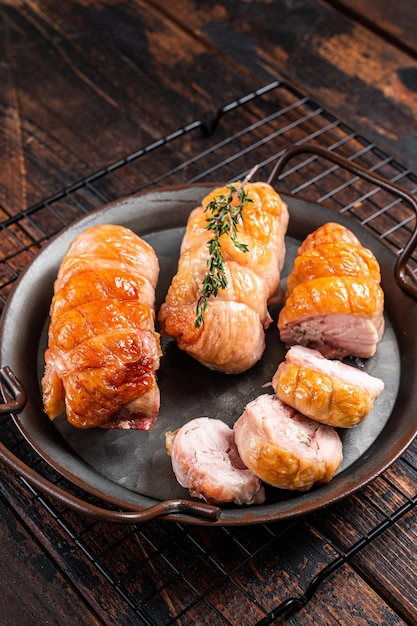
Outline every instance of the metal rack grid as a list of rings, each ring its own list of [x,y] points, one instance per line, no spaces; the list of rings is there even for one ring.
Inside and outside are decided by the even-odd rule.
[[[45,539],[57,544],[56,552],[69,577],[79,578],[77,550],[87,555],[91,568],[126,602],[126,617],[118,616],[118,624],[128,624],[132,614],[136,616],[136,623],[156,626],[195,623],[196,610],[203,604],[208,624],[235,624],[237,614],[241,625],[258,626],[272,623],[279,616],[304,606],[328,578],[338,573],[346,563],[354,561],[356,570],[363,573],[361,554],[394,525],[404,521],[416,504],[417,448],[415,443],[398,462],[405,479],[398,485],[386,472],[358,495],[350,497],[355,512],[367,522],[352,525],[352,532],[342,546],[332,531],[332,520],[343,514],[339,506],[331,507],[325,518],[319,513],[295,520],[253,527],[205,528],[155,521],[139,527],[110,525],[85,519],[49,500],[25,482],[26,506],[34,497],[57,523],[62,533]],[[46,242],[63,228],[95,208],[118,198],[150,188],[186,183],[228,181],[241,178],[257,163],[260,168],[257,178],[267,180],[279,156],[290,146],[315,142],[415,192],[417,179],[410,171],[353,131],[315,102],[285,83],[277,81],[224,107],[212,119],[197,121],[151,144],[16,215],[3,216],[1,223],[0,302],[2,308],[17,277]],[[399,219],[398,206],[400,200],[315,157],[305,155],[296,159],[275,184],[279,191],[290,192],[325,204],[336,212],[345,213],[369,229],[397,254],[407,241],[415,225],[415,214],[402,205]],[[74,493],[79,490],[67,483],[38,457],[20,435],[9,417],[4,417],[0,426],[0,439],[17,455],[51,481]],[[289,530],[308,544],[317,559],[305,568],[297,559],[302,558],[286,544]],[[392,495],[376,502],[374,489]],[[261,597],[253,577],[263,580],[264,592]],[[384,598],[401,614],[400,601]],[[417,259],[415,254],[410,262],[410,271],[416,273]],[[191,582],[201,570],[201,587]],[[371,507],[371,514],[361,515],[363,507]],[[0,485],[0,492],[7,496],[7,489]],[[177,590],[174,597],[169,592],[173,586]],[[276,576],[283,568],[287,575]]]

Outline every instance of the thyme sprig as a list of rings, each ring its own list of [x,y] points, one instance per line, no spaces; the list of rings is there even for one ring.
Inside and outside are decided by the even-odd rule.
[[[208,270],[203,280],[201,292],[196,307],[196,314],[195,327],[200,328],[204,321],[204,314],[210,297],[216,297],[219,291],[227,286],[227,278],[225,268],[225,262],[220,240],[223,235],[229,235],[231,240],[237,249],[245,253],[249,251],[248,246],[237,239],[238,224],[243,220],[242,211],[252,200],[244,189],[245,185],[257,169],[255,166],[237,189],[233,184],[227,185],[228,193],[220,194],[207,204],[204,211],[210,213],[206,220],[207,224],[206,228],[213,232],[213,236],[207,243],[209,255],[206,263]]]

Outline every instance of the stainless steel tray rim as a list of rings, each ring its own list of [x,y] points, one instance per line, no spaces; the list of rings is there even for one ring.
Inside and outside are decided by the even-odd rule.
[[[381,451],[376,442],[361,458],[358,468],[349,468],[334,478],[332,482],[304,494],[299,494],[279,503],[278,509],[271,512],[271,505],[242,508],[229,507],[222,508],[218,521],[195,517],[182,511],[166,514],[160,513],[164,519],[207,524],[247,524],[267,522],[303,514],[333,503],[347,496],[374,478],[403,453],[415,436],[417,425],[417,404],[415,396],[405,380],[400,383],[401,398],[397,398],[393,411],[406,411],[415,418],[408,420],[400,435],[393,426],[393,420],[389,420],[385,428],[388,437],[395,437],[395,453],[391,453],[385,462],[382,457],[375,468],[375,453],[384,458],[386,450]],[[5,339],[16,330],[12,320],[21,312],[16,304],[19,299],[19,289],[25,290],[28,281],[36,286],[36,276],[44,282],[46,274],[51,296],[54,276],[67,244],[79,232],[91,224],[108,221],[117,222],[120,215],[124,215],[123,222],[136,219],[131,214],[137,214],[137,199],[146,196],[148,209],[141,208],[141,232],[145,237],[154,231],[154,212],[151,207],[155,202],[164,204],[159,221],[169,228],[183,228],[185,215],[194,207],[197,194],[218,184],[207,184],[172,188],[147,192],[104,207],[82,219],[61,233],[34,261],[18,282],[2,317],[0,330],[2,363],[11,356],[10,342]],[[90,493],[115,506],[139,511],[155,505],[155,499],[132,493],[119,485],[109,486],[107,479],[97,481],[98,486],[90,485],[73,473],[74,458],[71,450],[65,451],[70,470],[64,468],[45,451],[43,438],[29,432],[21,416],[15,416],[16,423],[28,441],[47,462],[70,480]],[[335,215],[330,211],[299,198],[283,196],[291,204],[296,203],[324,214],[326,220],[331,219],[347,223],[351,229],[359,231],[362,242],[378,247],[378,258],[383,257],[383,266],[392,268],[396,258],[370,235],[351,221]],[[406,338],[407,333],[400,329],[396,334],[402,354],[408,365],[413,364],[413,374],[417,359],[416,350]],[[29,369],[22,374],[28,396],[33,397],[38,381],[33,381],[33,373]],[[184,211],[181,215],[169,208],[167,198],[174,193],[180,194]],[[401,304],[411,315],[416,312],[416,302],[408,296],[402,293]],[[38,322],[46,320],[49,303],[47,299],[37,312]],[[312,223],[317,224],[317,215],[307,215],[302,228],[309,233]],[[24,339],[25,346],[30,336],[33,341],[33,325]],[[391,273],[385,272],[384,281],[393,282]],[[387,302],[387,312],[389,317],[393,301]],[[26,380],[31,381],[26,388]],[[102,489],[102,483],[106,485],[106,489]],[[342,483],[342,490],[337,489]],[[322,496],[317,499],[317,492]]]

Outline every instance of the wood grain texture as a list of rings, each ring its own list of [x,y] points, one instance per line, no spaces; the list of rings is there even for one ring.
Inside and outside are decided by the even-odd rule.
[[[417,117],[417,94],[412,77],[417,70],[416,60],[324,2],[313,0],[262,2],[206,2],[200,5],[192,0],[115,2],[54,2],[50,0],[27,0],[17,4],[5,4],[0,7],[1,59],[0,69],[3,88],[0,94],[0,161],[0,202],[3,209],[12,214],[80,178],[190,122],[215,113],[219,107],[281,76],[293,81],[342,119],[406,164],[415,163],[417,152],[413,131]]]
[[[417,117],[417,93],[413,77],[417,75],[417,59],[327,3],[315,0],[260,2],[209,2],[199,6],[191,0],[177,0],[168,4],[160,0],[156,0],[158,6],[196,32],[208,45],[216,47],[224,57],[233,59],[241,67],[266,80],[277,75],[291,80],[329,109],[338,117],[410,167],[417,159],[417,150],[414,130]],[[363,15],[367,10],[367,4],[361,3]]]
[[[25,617],[30,616],[30,625],[48,624],[48,610],[59,626],[69,623],[68,616],[74,614],[74,626],[136,626],[141,625],[135,612],[121,598],[117,589],[112,587],[104,573],[99,571],[89,556],[79,548],[76,529],[77,515],[67,515],[63,508],[58,508],[58,514],[62,516],[64,526],[58,522],[54,516],[46,514],[45,506],[28,491],[24,491],[18,478],[0,466],[0,497],[8,502],[8,508],[0,509],[2,524],[4,519],[12,530],[2,538],[1,549],[4,541],[4,556],[15,574],[13,599],[11,584],[4,578],[1,583],[5,595],[0,598],[1,615],[9,611],[10,621],[3,626],[25,624]],[[109,526],[106,542],[110,543],[123,533],[122,527]],[[16,597],[22,598],[21,621],[12,621]],[[19,519],[23,520],[26,528],[33,536],[34,540],[25,539]],[[88,520],[78,520],[79,528],[86,528]],[[22,534],[14,534],[13,527],[16,523]],[[46,569],[48,576],[42,576],[42,566]],[[71,537],[71,518],[75,523]],[[95,553],[91,543],[91,555]],[[100,533],[96,533],[98,542]],[[0,551],[0,560],[3,556]]]
[[[303,608],[295,614],[289,614],[276,620],[272,623],[277,626],[309,626],[313,625],[330,626],[337,624],[344,626],[367,626],[371,624],[389,626],[405,626],[409,623],[402,619],[377,593],[373,593],[371,587],[363,586],[363,579],[350,566],[343,566],[336,573],[331,575],[324,584],[320,586],[312,600]]]
[[[2,626],[15,626],[19,624],[34,626],[41,624],[66,624],[70,614],[73,626],[99,626],[100,621],[82,602],[78,593],[52,561],[39,547],[24,527],[20,524],[0,496],[0,515],[2,521],[0,527],[0,566],[2,574],[0,578],[0,619]]]
[[[389,0],[370,0],[365,3],[360,0],[327,0],[336,10],[343,11],[352,19],[361,23],[370,30],[377,33],[383,38],[389,41],[394,45],[416,58],[417,54],[417,46],[415,36],[415,7],[414,3],[407,0],[399,0],[395,3]]]
[[[415,550],[411,547],[417,545],[417,512],[413,510],[365,547],[349,562],[373,588],[383,590],[384,599],[410,624],[417,623],[416,611],[417,601]],[[414,497],[417,478],[417,470],[400,460],[379,478],[346,502],[331,508],[324,513],[315,515],[313,523],[317,529],[344,551],[348,550],[398,509],[406,504],[409,498]]]
[[[0,216],[3,221],[58,190],[195,120],[212,119],[220,107],[279,77],[291,82],[364,136],[411,168],[417,161],[417,68],[413,2],[336,2],[320,0],[159,0],[23,0],[0,5]],[[0,609],[2,624],[66,624],[69,613],[73,625],[138,626],[145,624],[229,624],[252,625],[288,597],[303,594],[313,577],[414,495],[417,478],[417,447],[415,443],[401,460],[361,492],[324,511],[290,523],[235,529],[187,528],[156,522],[137,528],[93,522],[46,501],[52,513],[9,471],[0,466],[0,563],[5,573],[0,583]],[[324,581],[305,608],[274,623],[301,625],[416,624],[416,514],[413,510]],[[40,232],[52,233],[81,214],[81,205],[91,208],[102,201],[86,187],[73,197],[65,197],[54,206],[55,214],[43,211],[0,233],[0,258],[20,245],[22,250],[0,269],[11,282],[33,257]],[[142,183],[179,164],[169,145],[161,162],[149,155],[132,178]],[[122,195],[132,180],[127,167],[117,179],[96,184],[103,195]],[[266,114],[260,103],[241,115],[255,128],[241,143],[264,140],[255,123]],[[32,464],[35,453],[19,443],[13,428],[1,431],[2,439]],[[208,146],[204,138],[184,137],[180,155],[185,161]],[[226,143],[238,128],[230,115],[213,140]],[[265,105],[271,111],[288,104],[274,94]],[[217,156],[215,152],[206,155],[205,165],[216,173]],[[286,144],[304,139],[296,128],[285,136]],[[201,164],[190,162],[187,176],[198,176]],[[237,163],[232,160],[221,173],[232,176]],[[43,473],[57,480],[53,472],[40,462]],[[358,207],[358,217],[365,217],[366,207]],[[334,142],[345,136],[335,128]]]
[[[0,146],[0,161],[9,164],[1,177],[0,198],[3,208],[13,214],[66,185],[193,121],[253,88],[253,79],[238,75],[195,37],[165,19],[145,3],[128,2],[121,9],[117,3],[52,2],[34,1],[0,7],[0,30],[4,37],[2,83],[9,86],[0,94],[0,131],[8,140]]]
[[[179,533],[175,525],[155,521],[137,528],[88,521],[74,513],[60,510],[60,515],[75,537],[73,541],[52,518],[45,519],[43,507],[35,500],[22,495],[14,485],[17,480],[11,477],[8,494],[14,509],[25,518],[38,540],[63,574],[77,588],[79,613],[92,606],[104,626],[135,626],[142,623],[123,600],[123,596],[138,606],[140,612],[162,625],[173,619],[182,626],[196,624],[215,626],[224,624],[224,617],[234,624],[251,626],[289,597],[302,596],[311,580],[338,554],[316,529],[315,515],[299,522],[273,524],[270,531],[263,527],[245,527],[235,530],[196,528],[190,527]],[[373,624],[400,625],[410,623],[394,610],[388,597],[383,598],[360,572],[350,562],[325,579],[305,608],[274,623],[308,626],[312,623],[331,626],[335,621],[348,626]],[[350,497],[334,513],[335,540],[347,530],[346,521],[356,501]],[[119,582],[118,589],[112,588],[91,562],[99,563],[101,570]],[[41,618],[44,607],[41,600],[38,606],[32,607],[33,613]],[[32,547],[21,544],[21,555],[32,554]],[[391,589],[390,573],[384,570],[386,588]],[[87,546],[89,555],[77,548],[77,544]],[[66,610],[64,600],[59,602],[58,610]],[[248,551],[255,555],[248,560]],[[38,581],[32,585],[39,589]]]

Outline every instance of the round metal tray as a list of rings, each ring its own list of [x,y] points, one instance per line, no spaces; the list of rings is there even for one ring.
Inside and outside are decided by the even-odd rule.
[[[158,380],[161,391],[161,411],[152,432],[79,429],[71,427],[63,417],[51,423],[43,411],[39,381],[43,373],[49,307],[57,270],[68,246],[77,233],[94,224],[115,223],[129,227],[153,246],[159,258],[161,270],[157,293],[157,307],[162,303],[171,279],[176,270],[180,244],[189,212],[200,203],[209,188],[199,185],[153,191],[121,200],[99,209],[65,230],[40,253],[19,280],[5,308],[0,327],[1,361],[17,378],[27,395],[27,404],[14,417],[19,429],[38,454],[67,479],[122,511],[116,512],[81,501],[49,484],[43,489],[69,506],[94,517],[114,521],[141,521],[159,514],[168,520],[202,524],[238,525],[268,522],[305,514],[340,500],[371,481],[401,455],[414,438],[417,428],[417,344],[415,340],[416,301],[402,290],[394,278],[395,256],[363,228],[323,207],[292,196],[282,196],[289,206],[290,222],[286,241],[287,247],[286,262],[282,275],[284,283],[299,244],[308,233],[327,221],[337,221],[349,227],[376,256],[380,264],[386,301],[386,331],[375,355],[364,364],[367,372],[384,380],[385,388],[367,419],[354,429],[340,431],[344,448],[344,461],[332,482],[303,493],[267,488],[267,499],[264,505],[211,507],[190,499],[188,493],[177,484],[165,447],[165,432],[177,428],[190,419],[203,415],[222,419],[232,425],[250,400],[273,389],[266,387],[286,353],[276,327],[278,305],[270,308],[274,321],[267,333],[267,348],[261,361],[247,372],[234,377],[210,371],[179,350],[171,338],[162,338],[163,354]],[[2,446],[0,458],[41,488],[46,481],[37,479]],[[13,376],[5,375],[6,382],[13,387]]]

